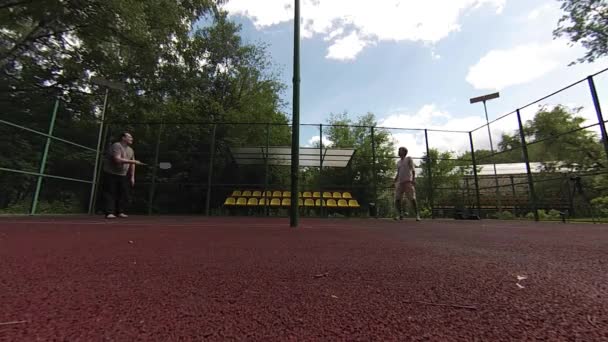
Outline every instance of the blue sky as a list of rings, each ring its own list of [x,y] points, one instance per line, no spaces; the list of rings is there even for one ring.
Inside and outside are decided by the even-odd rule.
[[[501,91],[501,98],[488,103],[491,120],[608,66],[606,58],[591,64],[567,66],[585,51],[581,48],[568,46],[567,41],[553,40],[552,33],[561,14],[558,0],[379,0],[375,1],[345,0],[302,0],[303,34],[301,45],[301,123],[325,123],[331,113],[347,112],[354,118],[367,112],[374,112],[381,126],[470,130],[485,123],[482,104],[470,105],[468,98],[496,91]],[[232,19],[243,25],[242,35],[247,42],[263,42],[269,44],[269,52],[284,81],[289,87],[284,96],[290,114],[293,47],[293,13],[291,0],[231,0],[225,7],[232,15]],[[581,114],[592,119],[594,114],[586,83],[542,103],[586,106]],[[465,136],[433,133],[429,139],[432,147],[460,152],[469,146]],[[414,155],[422,155],[425,140],[421,134],[409,131],[393,131],[397,143],[409,146]],[[491,127],[496,141],[501,133],[513,128],[515,121],[511,117]],[[601,97],[608,104],[608,76],[602,75],[597,82]],[[301,141],[305,144],[315,139],[315,130],[303,128]],[[480,147],[487,145],[487,130],[484,134],[476,134]],[[523,112],[526,119],[535,112],[532,108]]]

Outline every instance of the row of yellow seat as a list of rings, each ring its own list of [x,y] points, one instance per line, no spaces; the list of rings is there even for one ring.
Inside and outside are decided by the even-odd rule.
[[[266,195],[264,197],[264,191],[253,191],[247,190],[243,191],[239,190],[234,190],[230,197],[239,198],[241,197],[248,198],[252,197],[257,198],[265,197],[268,198],[291,198],[291,191],[266,191]],[[299,192],[299,197],[306,199],[318,199],[322,198],[327,199],[342,199],[349,200],[353,198],[350,192],[329,192],[329,191],[321,193],[322,192],[303,191],[305,192]]]
[[[358,201],[353,199],[349,200],[342,199],[338,200],[332,199],[327,200],[316,199],[318,200],[308,199],[299,199],[298,204],[299,206],[308,207],[317,207],[340,208],[360,208]],[[254,197],[250,198],[238,197],[239,198],[232,197],[228,197],[223,205],[230,207],[236,206],[243,207],[253,207],[266,206],[266,199],[263,198],[259,199]],[[273,198],[268,200],[268,206],[273,207],[287,207],[291,206],[291,198],[285,198],[281,199],[277,198]]]

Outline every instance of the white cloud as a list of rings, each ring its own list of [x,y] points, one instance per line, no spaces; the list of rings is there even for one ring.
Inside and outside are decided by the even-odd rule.
[[[455,117],[449,113],[438,109],[436,105],[433,104],[424,106],[415,113],[396,113],[389,115],[379,121],[378,126],[396,128],[426,128],[430,130],[443,130],[468,132],[485,124],[485,119],[480,116]],[[441,151],[451,151],[457,154],[461,154],[470,150],[470,145],[468,133],[457,133],[428,131],[429,143],[429,147],[438,149]],[[403,146],[407,147],[413,157],[422,157],[426,152],[426,147],[424,131],[390,129],[391,132],[397,146]],[[475,148],[489,148],[489,140],[487,134],[475,134]],[[492,126],[492,138],[499,137],[503,131],[501,127],[497,126]]]
[[[358,38],[356,46],[362,49],[369,44],[360,45],[362,41],[370,42],[387,41],[416,41],[428,43],[435,43],[445,38],[451,33],[460,30],[460,19],[463,15],[484,5],[490,6],[500,14],[507,0],[379,0],[374,2],[367,0],[302,0],[302,37],[309,38],[319,34],[331,44],[330,50],[334,47],[334,53],[327,53],[328,58],[344,55],[335,52],[336,45],[345,45],[344,39],[350,37],[355,31]],[[241,15],[250,18],[258,30],[293,20],[293,0],[266,0],[262,1],[240,0],[231,0],[223,7],[234,15]]]
[[[559,10],[559,5],[555,1],[553,2],[544,4],[540,6],[535,8],[530,12],[528,14],[526,18],[529,20],[535,20],[541,17],[541,14],[543,17],[548,15],[551,14],[552,16],[558,13],[559,13],[560,9]]]
[[[318,136],[314,136],[309,139],[308,144],[305,146],[309,147],[314,146],[319,143],[319,136],[317,135]],[[333,145],[333,141],[329,140],[327,136],[323,136],[323,143],[324,147],[329,147]]]
[[[352,32],[349,36],[336,40],[332,46],[330,46],[326,57],[330,59],[343,60],[353,60],[369,43],[366,41],[361,39],[357,33],[358,32]]]
[[[545,43],[535,43],[517,46],[506,50],[492,50],[484,56],[474,65],[470,68],[466,80],[477,89],[493,89],[500,90],[510,86],[528,83],[541,77],[555,70],[561,66],[565,67],[579,51],[577,47],[570,47],[564,40],[556,40]]]

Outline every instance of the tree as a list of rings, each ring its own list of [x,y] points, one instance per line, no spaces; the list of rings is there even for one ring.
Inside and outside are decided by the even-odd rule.
[[[394,143],[389,132],[382,129],[374,129],[373,139],[375,146],[376,161],[375,166],[372,160],[373,156],[372,149],[372,129],[377,123],[375,117],[371,112],[361,116],[355,121],[349,118],[347,113],[332,115],[328,121],[328,126],[324,126],[324,137],[332,143],[331,147],[338,148],[351,148],[355,150],[354,155],[347,168],[323,168],[322,182],[319,182],[318,171],[308,170],[304,172],[304,177],[308,186],[316,189],[320,186],[327,190],[342,189],[353,192],[354,197],[365,206],[375,201],[375,190],[378,190],[378,198],[382,200],[394,174],[396,160]],[[376,183],[377,189],[373,188]]]
[[[554,36],[557,37],[567,36],[573,43],[579,43],[588,50],[585,55],[577,60],[578,63],[586,62],[590,63],[603,56],[608,55],[608,3],[604,0],[560,0],[562,3],[561,8],[565,13],[558,22],[558,26],[554,31]]]
[[[461,188],[461,183],[465,174],[469,173],[470,166],[470,162],[466,162],[462,158],[456,158],[453,152],[448,151],[442,152],[436,149],[430,148],[429,154],[425,154],[419,166],[420,170],[420,174],[416,184],[417,193],[425,202],[431,195],[435,206],[457,206],[462,204],[462,196],[458,192]],[[429,188],[429,167],[432,183],[432,188]]]
[[[218,10],[216,4],[222,1],[198,0],[173,1],[159,0],[144,1],[138,0],[53,0],[49,1],[13,1],[0,6],[0,100],[3,104],[1,118],[41,131],[47,130],[53,98],[59,94],[68,100],[61,105],[55,134],[95,148],[97,123],[103,91],[87,79],[93,74],[126,84],[126,93],[112,93],[107,115],[110,141],[122,130],[133,130],[136,137],[138,159],[154,162],[156,140],[161,129],[160,161],[170,161],[173,167],[169,170],[158,170],[156,181],[164,188],[157,192],[168,199],[165,209],[200,212],[204,199],[213,126],[202,122],[276,122],[270,133],[271,145],[288,145],[290,132],[280,95],[284,88],[273,68],[264,46],[245,44],[240,37],[240,27],[227,19],[227,14]],[[254,172],[235,170],[228,149],[232,146],[262,145],[266,143],[265,127],[257,125],[217,125],[214,183],[263,182],[263,169],[258,167]],[[36,172],[44,139],[1,125],[0,166]],[[52,142],[48,168],[53,174],[90,179],[94,154],[84,157],[69,146]],[[28,201],[34,177],[27,177],[29,184],[3,171],[0,175],[0,209]],[[138,188],[135,192],[136,206],[144,209],[146,205],[153,167],[138,171]],[[219,202],[227,189],[215,188],[213,202]],[[146,122],[191,122],[188,124],[142,125]],[[203,16],[211,17],[204,27],[193,29]],[[8,147],[15,143],[23,147],[18,157]],[[54,200],[53,189],[44,184],[48,200]],[[86,204],[87,191],[81,186],[82,204]],[[272,170],[281,182],[284,172]],[[64,183],[57,182],[59,190]]]

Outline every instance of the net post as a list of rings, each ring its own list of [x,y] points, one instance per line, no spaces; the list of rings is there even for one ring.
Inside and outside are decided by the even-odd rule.
[[[517,115],[519,130],[520,137],[523,156],[526,167],[528,183],[529,191],[529,199],[531,207],[533,211],[535,221],[539,222],[539,216],[538,211],[536,205],[536,197],[534,189],[534,183],[533,179],[530,165],[528,152],[524,129],[521,117],[520,110],[518,109],[516,110]]]
[[[217,125],[213,124],[211,144],[210,145],[210,158],[208,170],[207,191],[206,197],[205,214],[206,216],[210,216],[210,208],[211,196],[212,192],[211,187],[213,171],[214,157],[215,153],[215,149],[216,131]]]
[[[428,189],[427,198],[429,202],[431,209],[431,218],[434,219],[434,199],[433,194],[432,169],[430,152],[428,135],[428,131],[426,128],[424,131],[425,137],[426,153],[427,159],[426,157],[428,184]]]
[[[46,167],[46,163],[54,129],[57,114],[60,102],[60,98],[56,99],[52,113],[48,131],[48,135],[46,141],[44,149],[39,168],[39,177],[38,175],[35,191],[30,210],[30,215],[35,215],[37,209],[39,197],[42,185],[43,177]]]
[[[93,214],[96,192],[98,185],[98,176],[99,178],[98,170],[100,163],[102,144],[103,134],[105,126],[105,116],[107,108],[109,92],[109,88],[106,88],[105,92],[100,124],[98,135],[94,168],[89,200],[88,213],[89,215]]]
[[[473,167],[474,181],[476,197],[477,214],[481,219],[481,203],[480,198],[479,183],[477,169],[477,165],[475,155],[474,145],[473,141],[472,132],[469,132],[469,136],[471,151],[471,156]]]

